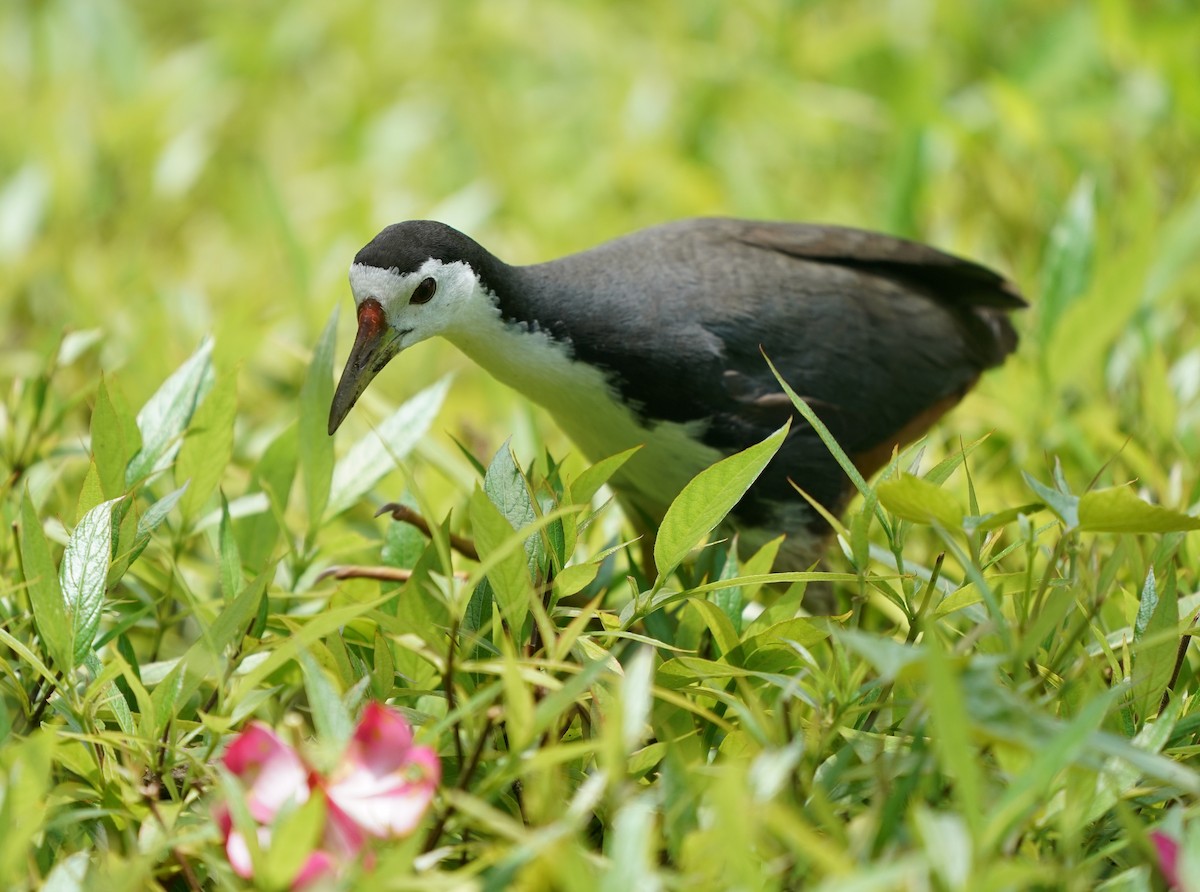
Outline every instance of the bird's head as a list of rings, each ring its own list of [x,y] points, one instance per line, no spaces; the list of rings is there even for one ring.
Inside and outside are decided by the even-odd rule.
[[[411,221],[387,227],[358,253],[348,275],[356,307],[358,332],[332,401],[328,429],[332,436],[373,378],[399,352],[430,337],[448,332],[462,319],[469,304],[481,296],[480,260],[471,261],[481,252],[493,261],[476,243],[446,225],[429,221]]]

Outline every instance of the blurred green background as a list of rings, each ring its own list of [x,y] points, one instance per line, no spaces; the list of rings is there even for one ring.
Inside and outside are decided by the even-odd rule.
[[[1034,469],[1060,454],[1081,486],[1114,454],[1113,481],[1137,477],[1165,501],[1189,503],[1196,474],[1178,467],[1195,454],[1200,378],[1194,274],[1200,236],[1200,78],[1195,77],[1200,16],[1193,2],[778,2],[337,2],[167,4],[113,0],[8,0],[0,9],[0,210],[0,376],[29,375],[64,329],[101,329],[103,339],[77,366],[79,432],[87,429],[87,397],[100,369],[116,373],[132,405],[139,405],[208,332],[215,334],[220,365],[240,364],[240,455],[261,448],[259,429],[289,422],[310,346],[334,305],[342,305],[339,364],[352,334],[346,271],[356,250],[387,222],[434,217],[466,230],[509,262],[538,262],[665,219],[707,214],[838,222],[913,236],[999,267],[1014,276],[1036,306],[1022,316],[1023,352],[967,402],[937,436],[955,438],[995,430],[999,457]],[[451,431],[486,453],[515,430],[519,448],[549,423],[477,371],[461,373],[431,449],[453,450],[440,431]],[[350,424],[361,429],[385,409],[463,360],[439,342],[408,354],[383,376]]]

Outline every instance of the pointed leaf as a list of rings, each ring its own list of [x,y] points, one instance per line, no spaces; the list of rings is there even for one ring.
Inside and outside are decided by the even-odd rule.
[[[519,633],[528,613],[532,590],[524,548],[510,548],[507,554],[497,560],[487,574],[495,600],[503,617],[515,634]],[[505,546],[518,538],[509,522],[492,503],[482,489],[477,487],[470,501],[470,518],[476,546],[482,560],[489,561]]]
[[[485,474],[483,489],[487,496],[509,523],[513,531],[522,529],[535,521],[537,517],[525,477],[512,452],[511,440],[507,440],[495,454]],[[535,534],[525,539],[525,550],[529,560],[530,574],[536,573],[539,567],[545,565],[546,556],[541,534]]]
[[[1080,498],[1047,486],[1022,470],[1022,475],[1028,486],[1061,518],[1068,530],[1074,529],[1080,525],[1079,509]]]
[[[354,724],[337,688],[311,654],[302,651],[300,657],[308,703],[312,713],[314,727],[320,739],[320,746],[325,756],[335,758],[344,748],[354,731]]]
[[[116,382],[102,376],[99,386],[95,406],[92,413],[90,434],[92,452],[104,497],[113,498],[125,492],[126,468],[131,458],[141,447],[141,438],[135,422],[131,415],[122,416],[122,411],[128,412],[123,400],[116,394],[110,395],[110,380],[114,387]]]
[[[963,522],[963,509],[954,497],[943,488],[909,473],[902,473],[899,478],[880,482],[877,488],[879,500],[883,507],[900,518],[922,524],[936,523],[946,530],[961,529]]]
[[[1142,501],[1127,485],[1087,492],[1079,498],[1078,512],[1080,530],[1098,532],[1159,533],[1200,529],[1200,518],[1194,517]]]
[[[171,510],[184,494],[190,485],[186,483],[180,488],[170,493],[152,504],[138,521],[137,530],[128,559],[129,564],[138,558],[148,545],[153,531],[161,525]]]
[[[230,516],[228,503],[222,491],[221,496],[221,519],[218,529],[218,543],[220,582],[223,598],[227,603],[232,601],[241,587],[242,577],[242,566],[236,538],[235,539],[232,520]]]
[[[654,547],[654,554],[660,580],[664,580],[683,560],[725,517],[741,498],[780,448],[790,428],[790,421],[762,442],[720,461],[703,471],[687,484],[668,509],[658,532]]]
[[[42,639],[45,650],[62,671],[69,672],[75,667],[72,631],[66,612],[57,572],[41,524],[26,489],[21,506],[22,515],[19,536],[19,544],[25,580],[37,630]]]
[[[102,484],[95,460],[90,462],[88,471],[84,479],[76,506],[75,519],[76,523],[94,507],[104,500],[103,484]]]
[[[298,427],[291,425],[281,432],[266,449],[251,475],[251,485],[249,491],[262,493],[270,500],[271,510],[237,521],[235,527],[241,548],[243,564],[252,572],[260,570],[270,558],[281,532],[279,521],[288,505],[298,462]]]
[[[305,491],[310,533],[317,528],[329,501],[333,467],[333,439],[327,434],[328,418],[334,390],[333,377],[333,356],[338,312],[336,306],[317,342],[300,394],[299,429],[299,463]]]
[[[1132,688],[1130,696],[1139,721],[1143,724],[1158,713],[1158,708],[1173,672],[1180,641],[1178,604],[1174,574],[1169,575],[1164,592],[1159,597],[1154,573],[1151,568],[1144,583],[1134,629],[1134,650],[1131,678]]]
[[[185,518],[193,518],[213,493],[232,456],[234,423],[236,414],[236,377],[228,374],[219,378],[216,384],[200,404],[190,423],[175,464],[174,475],[177,485],[189,484],[180,507]]]
[[[1091,277],[1094,248],[1095,208],[1095,187],[1091,177],[1085,174],[1080,177],[1067,201],[1061,216],[1051,231],[1043,268],[1041,296],[1037,304],[1039,315],[1039,333],[1043,343],[1048,341],[1063,313],[1087,288]]]
[[[571,497],[576,504],[588,504],[597,491],[631,458],[641,449],[639,445],[603,459],[583,471],[569,484]]]
[[[88,512],[72,532],[64,552],[60,568],[60,582],[72,644],[75,665],[80,665],[93,650],[93,645],[103,607],[112,546],[112,515],[114,506],[123,496],[100,504]]]
[[[337,464],[333,471],[328,513],[332,517],[354,505],[407,455],[420,441],[434,421],[444,401],[450,382],[450,377],[444,377],[407,401],[383,422],[357,442]],[[324,411],[328,414],[327,404]]]
[[[213,339],[205,338],[195,353],[176,370],[147,402],[137,416],[137,424],[142,440],[142,446],[126,468],[125,483],[127,487],[169,466],[181,447],[182,436],[198,405],[213,384],[212,357]]]

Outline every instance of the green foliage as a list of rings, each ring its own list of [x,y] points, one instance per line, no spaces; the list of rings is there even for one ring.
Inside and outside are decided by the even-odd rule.
[[[1194,873],[1200,791],[1195,700],[1200,421],[1200,192],[1200,88],[1194,73],[1199,12],[1187,4],[719,3],[436,4],[320,3],[163,7],[125,0],[0,3],[0,116],[21,125],[0,128],[0,385],[0,509],[13,534],[0,542],[0,889],[243,889],[223,854],[213,804],[249,829],[247,804],[217,765],[228,737],[254,718],[335,754],[367,698],[395,702],[442,757],[445,777],[434,808],[415,837],[375,848],[376,869],[342,878],[344,888],[1163,889],[1148,831],[1158,826],[1184,842],[1183,871]],[[838,518],[828,559],[808,572],[777,572],[780,542],[740,549],[719,522],[786,434],[705,471],[675,503],[654,540],[655,574],[603,486],[631,452],[587,466],[539,414],[436,343],[398,357],[332,440],[325,435],[334,371],[347,350],[345,268],[383,223],[432,216],[466,229],[510,262],[536,262],[663,219],[705,213],[845,222],[918,237],[1007,270],[1031,297],[1019,352],[937,427],[868,482],[840,455],[862,495]],[[250,846],[260,888],[285,887],[314,844],[326,806],[319,795],[285,816],[288,846]],[[424,518],[429,534],[372,513],[393,500]],[[332,566],[385,565],[390,578],[323,576]],[[836,605],[835,616],[811,616],[814,595]],[[479,562],[451,547],[473,537]]]

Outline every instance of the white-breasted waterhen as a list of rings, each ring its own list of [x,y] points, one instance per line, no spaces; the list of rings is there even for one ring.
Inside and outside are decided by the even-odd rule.
[[[812,407],[865,477],[889,461],[893,448],[917,438],[972,387],[984,369],[1000,364],[1018,340],[1007,313],[1026,304],[1012,284],[993,271],[925,245],[872,232],[828,226],[705,217],[648,228],[561,259],[528,266],[508,266],[469,237],[437,221],[410,221],[388,226],[358,253],[349,272],[359,330],[333,399],[328,426],[332,435],[372,379],[399,352],[436,334],[448,339],[485,370],[545,408],[588,459],[595,461],[641,443],[643,447],[610,482],[633,523],[651,530],[684,485],[708,464],[760,441],[793,416],[790,434],[772,462],[735,508],[729,520],[751,543],[786,532],[779,565],[799,569],[817,558],[829,529],[788,480],[836,512],[853,492],[847,477],[808,423],[798,417],[763,357],[768,356],[791,387]]]

